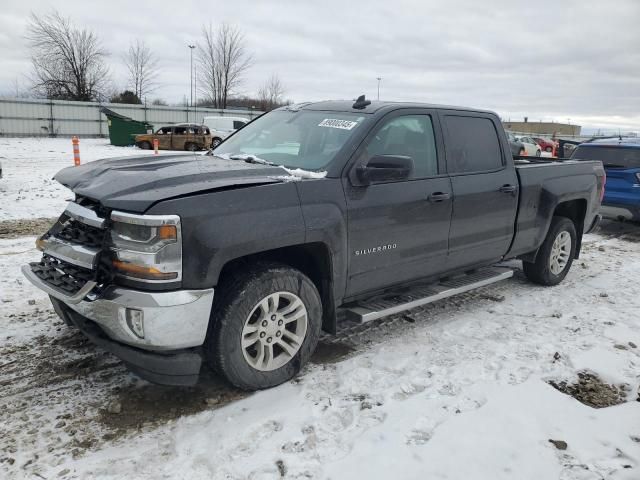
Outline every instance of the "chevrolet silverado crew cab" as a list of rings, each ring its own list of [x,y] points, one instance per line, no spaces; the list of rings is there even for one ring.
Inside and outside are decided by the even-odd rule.
[[[233,134],[209,154],[107,159],[61,170],[55,178],[76,194],[54,226],[37,241],[43,259],[22,267],[27,279],[49,294],[56,312],[97,344],[118,355],[137,375],[157,383],[187,385],[195,383],[204,362],[237,387],[250,390],[271,387],[291,379],[311,357],[321,332],[335,332],[337,320],[369,321],[510,277],[512,269],[494,264],[507,259],[522,259],[525,276],[541,285],[555,285],[563,280],[580,251],[582,235],[595,227],[604,187],[604,170],[599,161],[559,161],[514,158],[498,115],[488,111],[413,103],[370,102],[361,97],[356,101],[331,101],[292,105],[264,114]]]

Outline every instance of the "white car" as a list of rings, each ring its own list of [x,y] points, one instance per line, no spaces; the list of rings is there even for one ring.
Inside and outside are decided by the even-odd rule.
[[[541,156],[541,149],[539,145],[535,141],[532,137],[524,136],[517,139],[524,145],[525,151],[525,156]]]
[[[211,131],[212,139],[212,148],[216,148],[227,136],[246,125],[250,120],[244,117],[218,116],[208,116],[203,119],[204,125],[208,126]]]

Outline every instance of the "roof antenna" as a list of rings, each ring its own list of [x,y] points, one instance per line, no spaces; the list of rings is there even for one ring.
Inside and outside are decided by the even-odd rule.
[[[355,102],[352,106],[352,108],[357,109],[363,109],[367,107],[367,106],[371,104],[371,101],[365,99],[365,95],[364,94],[360,96],[359,96]]]

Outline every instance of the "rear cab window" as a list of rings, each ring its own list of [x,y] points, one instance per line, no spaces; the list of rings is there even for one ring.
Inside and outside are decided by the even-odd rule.
[[[449,174],[464,173],[478,173],[498,170],[504,167],[503,156],[497,131],[493,121],[489,118],[481,117],[446,114],[443,119],[447,130],[448,140],[446,145],[447,155],[447,165]]]

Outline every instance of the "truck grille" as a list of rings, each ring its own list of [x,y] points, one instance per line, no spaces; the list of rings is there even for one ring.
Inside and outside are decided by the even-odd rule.
[[[95,248],[102,248],[106,234],[106,230],[93,227],[72,219],[65,224],[59,232],[55,233],[55,237],[72,243]]]
[[[89,281],[95,279],[95,272],[82,268],[73,265],[45,254],[40,262],[30,264],[32,271],[42,280],[60,290],[71,295],[76,293]]]
[[[99,293],[100,287],[110,282],[112,278],[109,256],[103,252],[108,233],[107,222],[103,219],[108,216],[93,205],[80,205],[76,203],[70,203],[55,225],[42,238],[43,257],[40,262],[30,264],[32,272],[39,278],[56,289],[70,295],[77,293],[90,281],[99,284],[93,291]]]

